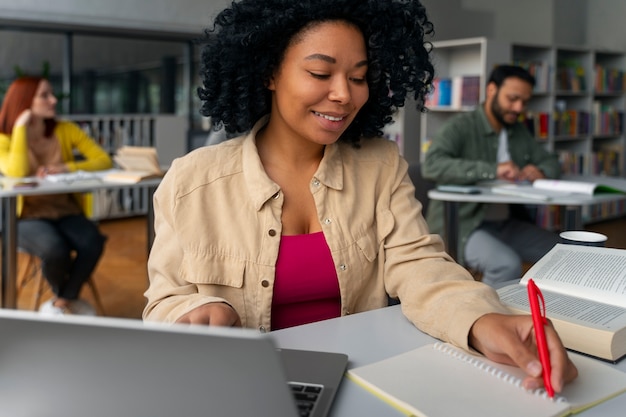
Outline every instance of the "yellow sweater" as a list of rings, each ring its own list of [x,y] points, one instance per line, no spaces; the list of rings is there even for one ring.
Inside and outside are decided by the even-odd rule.
[[[61,149],[62,158],[70,172],[79,170],[92,171],[108,169],[112,167],[112,162],[108,153],[74,123],[67,121],[59,121],[55,127],[54,134],[58,139]],[[28,155],[28,143],[26,125],[14,128],[11,136],[0,133],[0,172],[7,177],[22,177],[30,175],[33,167],[30,166]],[[21,213],[23,203],[20,198],[16,210]],[[84,159],[75,160],[75,151],[81,154]]]

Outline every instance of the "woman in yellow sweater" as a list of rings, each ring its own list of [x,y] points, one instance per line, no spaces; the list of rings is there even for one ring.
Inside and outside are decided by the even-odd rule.
[[[51,174],[85,170],[102,170],[112,167],[111,157],[74,123],[56,120],[56,108],[57,100],[48,81],[39,77],[20,77],[9,86],[0,110],[0,171],[7,177],[44,176]],[[55,297],[42,305],[40,312],[47,314],[94,314],[93,308],[78,298],[81,287],[90,277],[103,251],[105,239],[94,223],[84,216],[80,203],[72,193],[63,195],[31,196],[22,198],[18,203],[17,243],[19,247],[41,259],[43,275],[49,282]],[[75,151],[83,156],[80,160],[75,159]]]

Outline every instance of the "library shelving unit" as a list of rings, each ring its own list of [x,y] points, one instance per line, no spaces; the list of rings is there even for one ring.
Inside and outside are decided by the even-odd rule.
[[[626,51],[610,51],[586,47],[542,45],[502,42],[486,38],[479,37],[434,42],[432,55],[436,78],[452,80],[449,85],[444,85],[444,90],[450,86],[454,89],[454,78],[478,75],[480,79],[480,92],[478,102],[483,102],[486,80],[494,65],[505,63],[513,63],[527,68],[538,81],[524,118],[536,138],[550,151],[560,156],[563,174],[602,175],[626,178],[624,169],[625,163],[624,150],[626,143],[624,128],[626,105]],[[458,112],[472,110],[473,106],[458,105],[458,100],[443,100],[444,106],[434,99],[427,105],[428,111],[420,116],[420,159],[421,161],[433,137],[447,119]],[[583,212],[583,221],[588,223],[626,214],[623,203],[590,207]],[[551,228],[559,228],[558,210],[546,206],[547,212],[538,216],[538,223]]]
[[[624,74],[626,70],[626,53],[568,46],[544,46],[512,44],[512,61],[531,70],[539,68],[534,96],[529,104],[527,120],[531,120],[530,127],[538,140],[544,142],[547,148],[559,155],[563,174],[600,175],[624,178],[624,132],[623,128],[625,103],[624,84]],[[622,215],[626,212],[623,202],[586,207],[583,213],[583,221],[588,223]],[[538,223],[549,228],[558,228],[560,221],[557,208],[545,206],[538,209]]]
[[[422,114],[420,120],[420,160],[422,160],[432,138],[442,125],[446,121],[453,115],[459,112],[472,110],[476,105],[484,100],[486,80],[493,67],[499,64],[510,62],[511,58],[510,44],[482,37],[455,40],[437,41],[433,42],[432,60],[435,70],[435,88],[433,95],[440,95],[442,87],[441,80],[448,80],[450,90],[450,100],[428,102],[426,106],[429,110]],[[473,90],[478,95],[466,100],[463,96],[463,92],[457,89],[462,88],[463,79],[478,79],[477,91]],[[460,99],[456,100],[451,97],[461,95]]]

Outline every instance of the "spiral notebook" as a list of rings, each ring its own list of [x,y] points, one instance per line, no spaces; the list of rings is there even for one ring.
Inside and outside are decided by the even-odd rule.
[[[430,417],[444,417],[462,415],[479,415],[483,417],[528,417],[548,417],[565,416],[577,413],[626,392],[626,374],[592,358],[570,353],[571,358],[579,370],[579,377],[553,398],[549,398],[544,390],[526,391],[521,384],[524,374],[519,368],[498,364],[480,356],[470,354],[449,344],[438,342],[371,364],[349,370],[348,378],[409,416]]]

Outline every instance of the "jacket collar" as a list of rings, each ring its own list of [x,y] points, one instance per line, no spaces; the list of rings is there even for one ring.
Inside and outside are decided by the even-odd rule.
[[[243,170],[245,181],[254,206],[257,211],[261,209],[263,205],[280,191],[280,187],[273,181],[269,177],[265,171],[260,159],[256,145],[256,135],[259,131],[269,120],[269,116],[265,116],[257,122],[249,133],[245,136],[242,148],[242,154]],[[314,176],[318,180],[327,187],[339,190],[343,189],[343,163],[341,151],[341,146],[352,146],[335,143],[326,146],[323,158]]]
[[[489,121],[486,114],[484,109],[485,103],[482,103],[478,106],[477,111],[480,116],[481,123],[481,127],[485,136],[488,135],[497,135],[497,134],[489,122]]]

